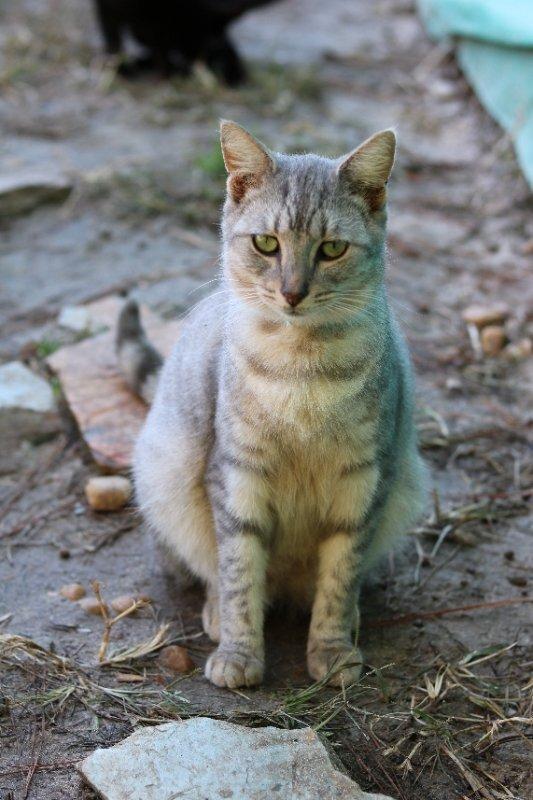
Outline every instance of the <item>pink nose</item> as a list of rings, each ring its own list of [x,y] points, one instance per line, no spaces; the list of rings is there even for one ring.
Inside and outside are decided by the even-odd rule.
[[[282,291],[282,294],[288,303],[291,307],[295,307],[305,298],[306,294],[305,292],[298,292]]]

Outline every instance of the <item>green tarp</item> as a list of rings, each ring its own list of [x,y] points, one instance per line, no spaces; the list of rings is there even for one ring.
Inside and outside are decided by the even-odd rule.
[[[529,183],[533,188],[533,0],[418,0],[421,15],[430,34],[436,38],[453,37],[457,39],[458,59],[465,74],[483,104],[491,114],[509,133],[514,141],[518,160]]]

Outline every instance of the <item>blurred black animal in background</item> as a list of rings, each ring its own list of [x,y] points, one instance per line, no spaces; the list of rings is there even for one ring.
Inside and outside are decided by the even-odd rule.
[[[119,69],[124,76],[132,77],[149,70],[156,71],[167,77],[173,74],[188,75],[195,60],[204,61],[210,69],[229,85],[239,84],[245,79],[246,73],[242,60],[229,38],[226,30],[229,24],[251,9],[272,3],[276,0],[95,0],[98,17],[107,52],[116,55],[122,54],[125,36],[129,34],[142,48],[142,55],[122,62]]]

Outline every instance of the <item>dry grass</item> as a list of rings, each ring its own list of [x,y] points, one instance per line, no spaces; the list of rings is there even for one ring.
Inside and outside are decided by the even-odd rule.
[[[440,654],[402,682],[392,676],[392,666],[368,671],[361,684],[336,690],[327,689],[325,680],[300,689],[273,693],[261,706],[249,695],[249,709],[237,713],[213,715],[249,725],[292,728],[310,725],[334,745],[342,745],[345,766],[363,782],[366,770],[372,766],[371,786],[406,799],[417,782],[439,768],[448,773],[459,790],[487,800],[519,800],[519,795],[491,770],[489,756],[494,749],[511,741],[528,746],[533,735],[532,681],[524,678],[528,671],[515,643],[473,651],[452,659]],[[26,690],[4,692],[4,714],[12,719],[38,713],[46,718],[47,725],[59,724],[62,715],[80,705],[98,718],[120,722],[132,727],[199,715],[207,712],[189,703],[184,690],[178,691],[175,681],[163,686],[155,681],[159,670],[153,656],[162,642],[160,631],[148,642],[105,661],[108,667],[127,662],[140,680],[130,687],[107,685],[111,672],[100,667],[92,671],[43,648],[25,637],[0,635],[0,666],[5,675],[21,678]],[[349,731],[357,731],[357,747]]]

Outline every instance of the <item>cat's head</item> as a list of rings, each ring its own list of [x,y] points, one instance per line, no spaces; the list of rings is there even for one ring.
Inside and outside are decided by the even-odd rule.
[[[283,155],[271,152],[241,127],[232,122],[222,121],[221,144],[228,175],[227,196],[223,214],[224,272],[232,291],[251,307],[267,316],[303,324],[313,321],[334,321],[364,310],[383,282],[383,252],[386,218],[386,184],[394,162],[395,136],[390,129],[377,133],[348,155],[336,160],[310,155]]]

